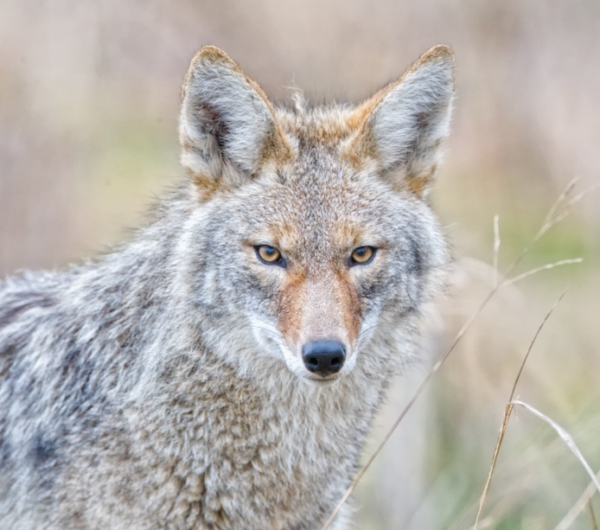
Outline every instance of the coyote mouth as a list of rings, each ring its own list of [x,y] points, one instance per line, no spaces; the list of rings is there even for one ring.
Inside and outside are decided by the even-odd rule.
[[[340,380],[343,377],[339,374],[334,374],[336,375],[329,376],[325,378],[321,377],[316,377],[308,375],[302,375],[301,378],[310,384],[320,387],[330,386]]]

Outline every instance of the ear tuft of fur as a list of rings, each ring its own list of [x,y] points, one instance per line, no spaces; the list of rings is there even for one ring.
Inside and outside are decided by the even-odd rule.
[[[285,140],[275,120],[271,105],[260,87],[245,76],[240,68],[225,52],[214,46],[206,46],[200,50],[192,60],[182,87],[182,102],[179,125],[183,165],[198,184],[216,187],[223,185],[239,185],[254,175],[263,163],[269,159],[286,156],[287,148]]]
[[[423,55],[395,82],[387,86],[355,111],[361,116],[362,124],[352,142],[351,149],[356,150],[354,157],[375,159],[383,177],[389,180],[394,187],[408,189],[420,196],[424,194],[437,166],[441,142],[448,134],[454,88],[454,65],[453,54],[447,46],[440,45],[431,49]]]

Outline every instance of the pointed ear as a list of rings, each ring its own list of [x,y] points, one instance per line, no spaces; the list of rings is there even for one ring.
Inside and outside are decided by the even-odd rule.
[[[246,77],[236,63],[221,50],[213,46],[206,46],[200,50],[192,60],[182,88],[182,104],[179,124],[180,140],[182,147],[181,162],[199,187],[213,190],[219,187],[233,187],[251,179],[266,161],[289,157],[289,147],[276,122],[271,105],[260,87]]]
[[[355,111],[353,118],[362,124],[348,146],[350,158],[360,164],[374,161],[380,174],[397,189],[408,189],[420,196],[424,195],[438,164],[440,143],[448,134],[453,95],[454,65],[453,56],[448,47],[439,45],[433,48],[420,57],[399,79],[382,90]]]

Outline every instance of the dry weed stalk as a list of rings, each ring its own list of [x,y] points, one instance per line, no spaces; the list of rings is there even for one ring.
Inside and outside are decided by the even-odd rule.
[[[496,465],[499,453],[513,408],[515,403],[514,398],[517,386],[527,361],[535,343],[541,331],[549,318],[566,293],[566,290],[558,299],[548,312],[538,328],[531,342],[522,362],[512,387],[509,399],[506,405],[502,425],[499,433],[486,483],[480,499],[478,510],[474,526],[474,530],[478,530],[480,519],[485,501],[489,492],[493,475]]]
[[[589,511],[590,513],[590,517],[592,522],[592,526],[593,530],[598,530],[598,526],[597,524],[595,515],[593,507],[591,502],[588,502]]]
[[[551,207],[539,230],[531,241],[513,261],[506,270],[501,281],[495,284],[472,315],[467,320],[455,336],[450,345],[431,369],[412,397],[388,430],[383,438],[361,468],[321,530],[327,530],[334,521],[343,506],[383,448],[387,443],[401,422],[425,389],[430,381],[452,352],[490,301],[502,287],[507,286],[513,279],[509,277],[529,251],[546,232],[565,218],[569,212],[569,208],[598,186],[594,186],[573,197],[571,195],[579,179],[573,179]],[[494,219],[494,265],[497,266],[497,257],[500,247],[500,238],[497,219]],[[546,269],[565,264],[572,260],[564,260],[526,273],[527,276]],[[521,275],[521,279],[526,276]]]
[[[522,280],[525,278],[542,271],[552,269],[556,267],[571,264],[577,264],[582,262],[584,258],[574,258],[572,259],[566,259],[551,263],[532,269],[514,277],[504,282],[504,286],[509,286]]]

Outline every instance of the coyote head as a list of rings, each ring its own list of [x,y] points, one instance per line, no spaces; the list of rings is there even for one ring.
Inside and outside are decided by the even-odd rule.
[[[195,297],[215,315],[236,315],[252,329],[261,353],[284,360],[291,372],[309,380],[328,381],[350,372],[361,355],[368,355],[368,342],[384,324],[390,326],[417,310],[430,293],[433,275],[447,262],[446,246],[426,201],[428,188],[436,169],[440,142],[447,134],[453,91],[453,58],[448,48],[439,45],[426,53],[398,79],[358,106],[335,105],[322,107],[275,108],[258,85],[244,75],[238,65],[219,49],[208,45],[193,58],[184,83],[180,127],[183,164],[194,185],[198,209],[192,242],[196,258]]]

